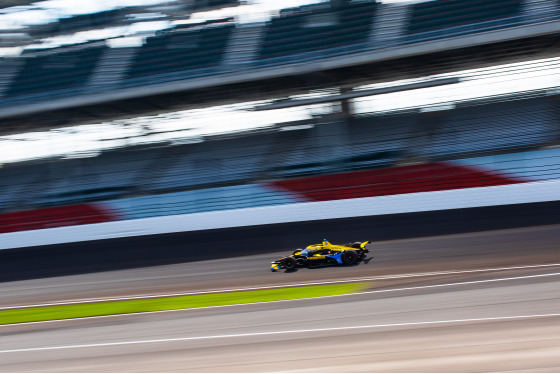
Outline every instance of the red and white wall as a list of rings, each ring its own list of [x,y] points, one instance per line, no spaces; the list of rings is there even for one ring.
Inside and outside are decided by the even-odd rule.
[[[293,179],[241,186],[225,187],[133,198],[119,199],[96,203],[41,209],[0,215],[0,234],[31,230],[55,232],[66,240],[85,240],[84,238],[103,238],[121,235],[140,235],[166,232],[198,230],[260,224],[266,224],[381,214],[390,214],[421,211],[551,201],[560,200],[560,148],[422,164]],[[84,226],[80,231],[64,226]],[[4,244],[8,238],[3,234]]]

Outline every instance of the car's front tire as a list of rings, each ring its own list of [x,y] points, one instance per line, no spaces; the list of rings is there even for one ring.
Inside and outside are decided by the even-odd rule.
[[[294,270],[297,266],[297,261],[292,257],[287,257],[281,261],[284,268],[288,271],[290,271]]]

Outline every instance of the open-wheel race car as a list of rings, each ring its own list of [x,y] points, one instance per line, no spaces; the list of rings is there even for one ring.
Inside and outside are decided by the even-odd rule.
[[[271,271],[276,271],[282,269],[291,271],[299,267],[316,267],[341,264],[346,265],[353,265],[360,261],[365,259],[369,250],[365,248],[370,241],[350,243],[345,245],[334,245],[324,239],[322,243],[310,245],[303,249],[298,249],[294,251],[292,255],[284,257],[271,263]]]

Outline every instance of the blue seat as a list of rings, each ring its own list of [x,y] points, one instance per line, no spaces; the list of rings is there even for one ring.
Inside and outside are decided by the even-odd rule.
[[[105,47],[88,47],[83,49],[64,52],[58,52],[46,55],[42,54],[34,57],[26,57],[23,66],[12,83],[5,92],[5,96],[17,96],[49,92],[74,88],[74,89],[83,87],[86,83],[97,63]]]
[[[481,30],[486,27],[491,28],[501,27],[517,23],[520,19],[523,4],[523,0],[437,0],[433,1],[423,2],[411,5],[411,13],[407,31],[410,34],[419,34],[423,33],[427,36],[447,37],[455,31],[459,32],[467,30]],[[446,32],[436,33],[446,28]]]
[[[220,65],[230,35],[233,29],[232,24],[227,26],[211,27],[192,31],[168,32],[161,35],[148,38],[136,55],[127,73],[127,78],[138,78],[167,73],[182,72],[184,76],[189,76],[189,70],[214,67]]]
[[[330,10],[292,15],[275,18],[270,21],[266,29],[260,54],[260,59],[268,59],[289,56],[316,51],[322,51],[317,57],[323,57],[341,47],[348,47],[367,41],[377,8],[377,4],[372,2],[351,5],[336,11]]]

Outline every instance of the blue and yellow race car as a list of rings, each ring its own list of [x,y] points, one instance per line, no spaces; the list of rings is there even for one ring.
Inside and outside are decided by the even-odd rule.
[[[291,271],[299,267],[315,267],[342,264],[347,265],[352,265],[364,259],[369,251],[366,246],[370,241],[350,243],[345,245],[334,245],[324,239],[322,243],[310,245],[303,249],[298,249],[291,255],[272,262],[271,265],[271,271],[276,271],[282,269]]]

